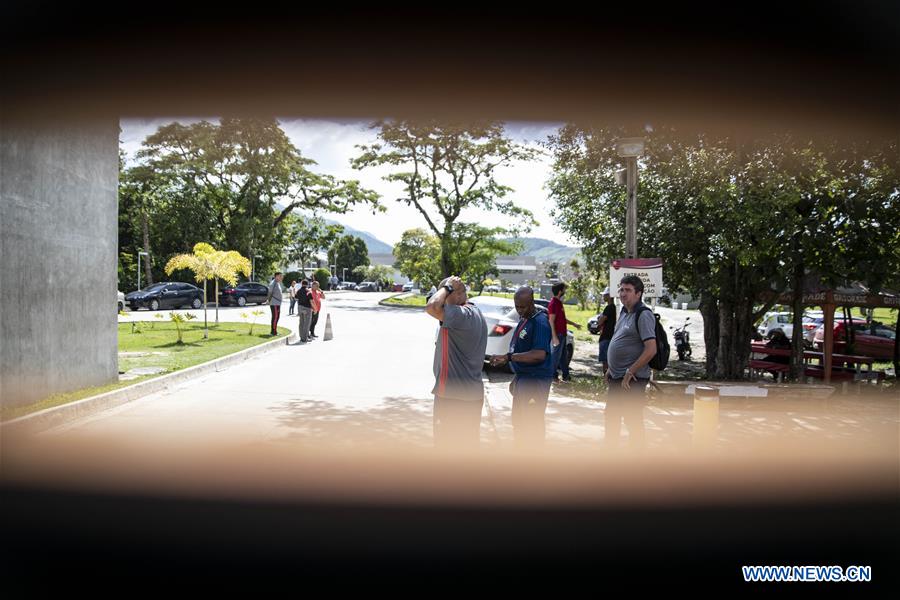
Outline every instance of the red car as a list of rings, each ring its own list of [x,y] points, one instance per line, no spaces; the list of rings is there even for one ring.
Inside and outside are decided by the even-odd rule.
[[[402,292],[403,290],[403,284],[398,283],[394,283],[392,286],[392,292]]]
[[[852,354],[890,361],[893,357],[895,339],[896,335],[894,329],[877,322],[868,323],[861,319],[853,319],[852,324],[854,336],[854,345],[852,349]],[[846,354],[847,346],[844,329],[845,325],[844,321],[836,319],[834,325],[833,352]],[[822,351],[824,340],[824,325],[816,331],[814,339],[815,350]]]

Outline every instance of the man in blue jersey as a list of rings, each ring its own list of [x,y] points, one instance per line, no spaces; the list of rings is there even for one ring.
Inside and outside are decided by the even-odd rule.
[[[552,334],[547,314],[535,307],[533,289],[526,286],[519,288],[514,297],[515,306],[520,318],[506,355],[495,355],[491,357],[491,365],[498,366],[509,364],[515,375],[510,387],[513,396],[512,417],[516,447],[541,446],[545,438],[545,413],[554,372],[550,345]]]

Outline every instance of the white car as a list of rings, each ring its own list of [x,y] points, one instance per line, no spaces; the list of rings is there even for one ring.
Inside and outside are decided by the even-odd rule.
[[[488,333],[488,338],[485,353],[485,359],[492,355],[502,355],[508,352],[514,330],[518,323],[519,317],[512,299],[492,296],[475,296],[468,299],[478,307],[485,319]],[[570,331],[567,336],[566,358],[570,360],[574,349],[574,336]],[[546,310],[542,305],[536,304],[538,310]]]
[[[120,312],[124,311],[125,307],[125,294],[119,291],[117,292],[118,300],[118,312]]]
[[[792,319],[792,313],[788,312],[771,312],[766,314],[758,327],[759,334],[764,338],[768,339],[775,330],[780,330],[790,339],[792,335],[793,328]]]

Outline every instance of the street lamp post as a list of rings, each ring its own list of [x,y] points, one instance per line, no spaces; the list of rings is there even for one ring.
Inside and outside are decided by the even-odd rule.
[[[141,256],[147,256],[149,261],[149,252],[140,251],[138,252],[137,273],[137,290],[139,291],[141,288],[140,284],[141,270]]]
[[[346,282],[346,272],[347,268],[345,267],[343,268],[342,269],[342,281]]]
[[[255,281],[255,259],[258,258],[262,258],[262,256],[260,255],[255,254],[252,256],[251,277],[251,281]]]
[[[627,203],[626,218],[626,252],[627,258],[638,258],[637,241],[637,200],[638,168],[637,159],[644,151],[644,138],[640,137],[634,138],[621,138],[617,144],[617,152],[619,156],[625,158],[626,166]]]

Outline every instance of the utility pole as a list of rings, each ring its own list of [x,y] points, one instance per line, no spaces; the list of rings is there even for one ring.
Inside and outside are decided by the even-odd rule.
[[[619,156],[625,158],[626,167],[624,177],[627,190],[626,229],[626,257],[630,259],[638,258],[637,235],[637,203],[638,169],[637,159],[644,151],[644,137],[622,138],[617,142],[617,152]],[[620,183],[622,182],[622,175],[621,170],[618,174]]]

